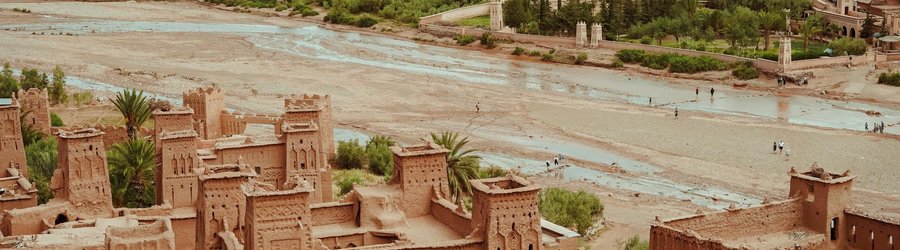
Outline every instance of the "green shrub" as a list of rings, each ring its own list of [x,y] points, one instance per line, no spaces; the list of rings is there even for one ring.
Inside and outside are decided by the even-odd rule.
[[[496,47],[496,40],[490,32],[483,32],[481,36],[480,41],[481,45],[487,48],[492,48]]]
[[[479,168],[477,174],[479,179],[483,179],[490,178],[506,176],[508,173],[508,171],[498,166],[494,166],[492,165],[493,166]]]
[[[884,72],[879,75],[878,82],[879,84],[883,84],[887,85],[896,86],[900,87],[900,72]]]
[[[796,52],[792,53],[791,59],[794,61],[802,60],[815,59],[819,58],[823,56],[828,56],[828,54],[824,52],[820,51],[808,50],[810,51],[800,52]]]
[[[377,18],[369,14],[362,14],[356,18],[356,21],[354,25],[358,27],[369,27],[373,26],[378,23],[378,22]]]
[[[288,7],[286,5],[282,5],[280,4],[276,6],[275,10],[279,12],[286,10]]]
[[[644,60],[645,52],[642,50],[628,49],[624,49],[626,50],[621,50],[616,53],[616,57],[624,63],[639,63],[643,61]]]
[[[51,126],[54,127],[60,127],[65,126],[64,123],[60,117],[55,113],[51,113],[50,116],[51,122]]]
[[[669,71],[676,73],[695,73],[708,71],[723,70],[727,68],[727,65],[723,62],[717,59],[707,56],[703,56],[695,57],[679,55],[672,55],[669,60]]]
[[[625,243],[623,247],[623,250],[648,250],[650,249],[648,241],[640,239],[639,236],[635,235],[627,241]]]
[[[579,52],[576,57],[575,62],[575,64],[582,64],[588,59],[588,55],[587,54],[583,52]]]
[[[653,39],[652,38],[648,36],[645,36],[640,38],[640,43],[643,44],[648,45],[652,43],[653,41]]]
[[[660,70],[667,68],[669,65],[669,60],[674,54],[667,53],[657,54],[653,53],[649,53],[644,56],[644,60],[640,64],[641,66],[646,67],[653,69]]]
[[[354,184],[365,186],[369,186],[381,184],[385,183],[385,178],[377,176],[359,169],[353,169],[351,170],[334,170],[332,174],[333,190],[335,196],[342,196],[352,190]]]
[[[531,56],[540,56],[543,54],[539,51],[530,51],[528,54]]]
[[[314,10],[310,9],[306,9],[301,12],[301,16],[303,17],[312,16],[318,16],[320,13]]]
[[[737,78],[741,80],[746,80],[755,79],[759,77],[759,73],[757,69],[753,65],[751,61],[745,61],[736,65],[732,71],[732,75]]]
[[[336,7],[329,10],[327,15],[324,18],[325,21],[337,24],[346,24],[355,25],[356,21],[356,17],[351,14],[349,10],[342,8]]]
[[[541,55],[541,61],[545,61],[550,62],[548,61],[553,61],[554,57],[554,55],[553,54],[548,52]]]
[[[515,56],[521,55],[526,52],[525,51],[523,48],[519,47],[515,47],[514,52],[513,50],[512,55],[517,55]]]
[[[455,37],[455,39],[457,42],[457,44],[463,46],[473,43],[476,39],[474,36],[468,35],[459,35]]]
[[[70,94],[72,95],[72,99],[75,103],[76,106],[87,105],[85,104],[90,104],[94,98],[93,93],[89,91],[83,91],[81,92],[77,92]]]
[[[600,201],[595,195],[581,191],[575,192],[558,188],[548,188],[540,191],[538,199],[539,210],[543,217],[549,221],[567,228],[575,227],[580,234],[584,235],[587,230],[601,217],[604,209]]]
[[[855,38],[850,38],[842,37],[832,41],[828,43],[828,47],[832,49],[832,55],[835,56],[851,55],[856,56],[865,54],[868,47],[868,45],[863,39]]]
[[[393,152],[388,148],[396,143],[389,137],[381,136],[380,135],[371,138],[367,143],[365,149],[368,160],[370,173],[371,172],[378,175],[388,176],[392,176],[393,170]]]
[[[366,153],[364,148],[358,144],[358,140],[354,140],[350,141],[339,141],[336,159],[338,164],[344,169],[358,169],[363,167],[366,163]]]
[[[624,65],[623,61],[617,58],[615,58],[612,63],[611,66],[614,68],[619,68],[624,67]]]

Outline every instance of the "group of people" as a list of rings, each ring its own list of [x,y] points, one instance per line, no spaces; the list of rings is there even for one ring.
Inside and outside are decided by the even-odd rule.
[[[879,133],[883,134],[885,125],[883,121],[879,124],[880,123],[873,122],[873,128],[871,131],[874,133]],[[867,131],[868,133],[869,129],[868,122],[866,122],[865,127],[865,131]]]
[[[790,156],[790,149],[786,149],[784,141],[779,141],[777,142],[773,142],[773,153],[782,154],[782,153],[787,157],[789,158]]]
[[[561,154],[559,154],[553,158],[553,162],[554,166],[559,166],[560,163],[563,159],[564,161],[564,156]],[[551,166],[551,162],[550,161],[546,161],[545,163],[548,168]]]

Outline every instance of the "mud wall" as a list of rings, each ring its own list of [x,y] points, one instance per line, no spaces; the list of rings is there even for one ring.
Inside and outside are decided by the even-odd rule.
[[[804,226],[802,201],[796,200],[790,200],[782,202],[732,211],[726,211],[702,215],[666,222],[667,226],[681,230],[689,230],[710,238],[729,240],[751,235],[758,235],[780,231],[784,231]]]
[[[124,141],[128,140],[127,130],[125,126],[96,125],[91,125],[89,126],[79,126],[60,128],[51,128],[52,133],[56,133],[62,130],[69,131],[73,131],[82,129],[87,128],[93,128],[99,130],[104,133],[101,137],[106,149],[111,149],[113,145],[120,143]],[[137,133],[141,136],[153,136],[154,134],[153,130],[146,128],[140,128]]]
[[[868,63],[868,60],[866,56],[840,56],[838,57],[831,57],[815,59],[802,60],[796,61],[792,61],[791,65],[789,66],[790,70],[800,70],[823,67],[836,66],[845,66],[849,64],[856,65],[864,65]]]
[[[432,215],[436,218],[440,218],[440,222],[452,229],[461,235],[466,235],[470,234],[472,230],[471,226],[471,216],[467,216],[457,213],[454,209],[456,206],[446,200],[442,199],[437,201],[433,201],[432,208]]]
[[[844,217],[846,221],[844,224],[846,228],[843,229],[847,243],[849,249],[860,249],[889,250],[900,249],[900,224],[892,223],[868,217],[862,214],[846,213]]]
[[[170,220],[166,219],[160,219],[152,223],[140,225],[133,227],[123,227],[125,228],[109,227],[106,230],[106,249],[175,249],[175,238]]]
[[[326,203],[316,204],[311,206],[311,211],[312,225],[314,226],[339,223],[353,220],[355,217],[355,203],[343,203],[333,202],[331,203]]]
[[[488,15],[490,12],[490,2],[456,9],[420,18],[419,24],[430,24],[443,21],[444,22],[451,22],[467,18],[480,16],[484,15]]]

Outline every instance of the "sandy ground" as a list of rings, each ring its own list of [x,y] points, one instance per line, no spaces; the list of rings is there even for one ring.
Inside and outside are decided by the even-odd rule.
[[[403,142],[413,142],[433,131],[456,130],[472,136],[472,145],[485,151],[541,160],[552,157],[549,153],[500,140],[490,134],[557,138],[611,151],[660,166],[663,170],[660,176],[688,185],[715,186],[759,197],[785,198],[790,166],[804,171],[815,162],[833,172],[850,171],[858,176],[855,187],[857,200],[865,209],[891,216],[900,216],[900,174],[895,163],[900,162],[900,140],[849,131],[806,127],[744,117],[685,112],[675,121],[670,110],[590,100],[550,91],[529,91],[502,85],[473,85],[438,77],[428,77],[370,66],[352,65],[305,59],[256,47],[244,37],[232,34],[128,32],[78,35],[35,35],[0,30],[0,60],[10,62],[15,68],[34,67],[47,71],[59,64],[68,74],[173,97],[188,89],[215,84],[223,88],[229,97],[228,106],[245,112],[276,113],[282,111],[279,95],[294,93],[326,93],[332,96],[335,108],[335,123],[342,127],[391,136]],[[272,24],[287,27],[299,27],[307,24],[285,18],[267,17],[216,10],[195,3],[104,3],[0,4],[2,8],[27,7],[33,14],[23,14],[6,10],[0,11],[0,23],[31,23],[45,21],[42,15],[95,19]],[[594,249],[609,249],[626,238],[636,235],[647,238],[650,222],[657,215],[664,218],[692,213],[702,207],[683,201],[604,187],[580,181],[569,181],[540,177],[537,182],[547,186],[558,186],[589,191],[598,195],[605,203],[608,228],[589,242]],[[851,89],[856,97],[893,105],[898,89],[872,84],[852,86],[843,79],[860,76],[872,77],[868,69],[846,72],[823,72],[823,82],[797,92],[815,92],[815,88]],[[107,106],[99,110],[59,109],[68,124],[73,120],[115,122],[105,118],[109,111]],[[784,139],[792,151],[791,158],[771,153],[771,142]],[[608,169],[605,165],[588,162],[580,162],[589,167]],[[508,57],[508,52],[489,52],[486,56]],[[475,102],[481,102],[482,112],[474,112]],[[335,48],[362,53],[355,48]],[[768,83],[761,80],[753,84],[764,86]]]

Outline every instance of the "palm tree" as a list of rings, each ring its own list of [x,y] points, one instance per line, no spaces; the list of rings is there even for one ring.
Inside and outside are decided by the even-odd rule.
[[[449,186],[452,195],[458,205],[464,196],[471,196],[472,192],[469,180],[478,178],[478,173],[480,157],[470,154],[477,150],[473,149],[464,150],[463,149],[469,141],[467,137],[460,139],[458,132],[452,132],[446,131],[439,134],[431,133],[432,140],[437,144],[442,146],[450,151],[447,155],[447,171]]]
[[[118,207],[126,206],[129,207],[147,207],[153,205],[155,201],[155,195],[153,187],[153,181],[156,165],[155,150],[155,146],[153,142],[140,138],[133,138],[121,143],[115,144],[111,150],[107,152],[109,177],[112,188],[113,203]]]
[[[138,129],[147,121],[151,114],[151,110],[148,102],[142,91],[138,92],[136,89],[128,90],[126,89],[116,95],[116,98],[110,100],[122,114],[125,119],[127,131],[129,138],[135,138]]]
[[[799,30],[802,36],[804,41],[803,46],[804,51],[806,51],[808,47],[808,42],[810,38],[817,35],[823,31],[821,17],[814,14],[809,16],[805,22],[800,26]]]
[[[759,12],[760,27],[764,33],[764,39],[765,43],[764,46],[764,50],[768,50],[770,43],[770,37],[773,31],[783,30],[785,25],[785,21],[782,15],[769,11],[765,12]]]

